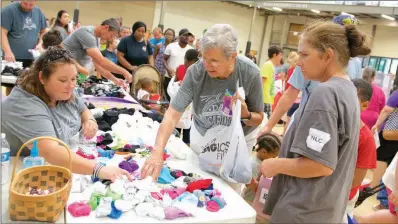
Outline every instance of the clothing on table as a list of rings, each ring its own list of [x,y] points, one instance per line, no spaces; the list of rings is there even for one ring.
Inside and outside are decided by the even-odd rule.
[[[55,26],[51,29],[59,31],[61,36],[62,41],[66,39],[68,37],[68,33],[66,29],[63,27],[57,25]]]
[[[370,128],[372,128],[376,123],[379,115],[386,103],[385,95],[383,91],[380,87],[373,83],[372,84],[372,96],[367,109],[366,110],[361,112],[361,120]]]
[[[137,94],[137,98],[138,100],[142,100],[147,94],[148,96],[148,100],[150,96],[150,93],[147,91],[141,88],[141,89],[138,90]]]
[[[78,133],[81,127],[81,115],[87,108],[82,100],[78,96],[68,102],[59,101],[55,107],[50,107],[39,98],[29,93],[18,86],[13,88],[10,94],[2,103],[2,119],[1,124],[2,128],[2,132],[6,133],[6,137],[11,149],[11,155],[14,156],[22,144],[33,138],[44,136],[49,136],[58,138],[66,143],[68,143],[71,138]],[[23,156],[30,154],[29,150],[23,151]]]
[[[125,96],[124,92],[121,87],[115,85],[101,84],[93,84],[86,88],[84,88],[84,94],[89,95],[91,95],[101,97],[105,96],[110,97],[124,98]]]
[[[123,38],[118,45],[117,50],[125,55],[124,56],[124,57],[127,61],[129,63],[133,66],[139,66],[145,64],[149,64],[149,60],[148,57],[152,55],[153,55],[153,50],[149,43],[147,41],[143,41],[139,42],[136,40],[134,36],[130,36]],[[119,63],[120,65],[124,67],[124,66]]]
[[[87,55],[87,50],[90,49],[94,48],[98,48],[99,46],[98,38],[94,35],[94,31],[95,27],[93,26],[83,26],[85,27],[81,27],[69,35],[62,43],[63,47],[71,52],[72,55],[75,60],[81,65],[85,67],[92,63],[92,61],[91,57]]]
[[[153,37],[153,39],[152,37],[149,41],[150,45],[152,48],[153,52],[154,52],[157,45],[160,44],[165,44],[165,39],[166,41],[165,37],[163,37],[159,39],[157,39]]]
[[[372,169],[376,168],[377,164],[376,163],[376,146],[373,135],[372,131],[365,125],[360,130],[358,148],[358,154],[356,164],[356,168],[363,169]],[[349,197],[349,200],[352,200],[358,192],[360,186],[355,186],[351,188],[351,189]]]
[[[160,74],[163,76],[165,75],[166,71],[164,65],[164,52],[166,48],[166,45],[164,44],[162,44],[157,55],[155,59],[155,66]]]
[[[355,161],[358,153],[357,149],[359,136],[360,114],[356,88],[351,81],[337,77],[332,77],[327,81],[318,85],[309,96],[308,102],[302,104],[293,117],[285,135],[280,151],[279,158],[298,158],[303,156],[334,170],[332,175],[314,178],[299,178],[281,174],[274,176],[265,205],[264,213],[271,216],[271,223],[321,223],[327,220],[331,223],[341,223],[344,216],[355,167]]]
[[[260,72],[257,66],[251,60],[244,56],[238,55],[236,59],[234,72],[225,80],[211,78],[206,71],[202,62],[191,65],[177,94],[172,100],[170,106],[179,112],[183,113],[188,106],[193,102],[193,124],[199,133],[204,136],[207,130],[218,125],[230,126],[232,118],[224,114],[221,109],[223,102],[223,97],[219,97],[225,95],[226,90],[234,94],[237,90],[236,87],[238,80],[240,85],[245,91],[245,96],[249,111],[253,112],[262,113],[264,109]],[[258,126],[247,126],[243,124],[243,129],[246,136],[255,130]]]
[[[33,60],[33,55],[27,50],[35,49],[39,37],[39,33],[47,27],[46,18],[41,9],[36,6],[31,10],[33,11],[26,12],[21,9],[19,1],[15,3],[12,3],[2,8],[1,13],[2,20],[1,21],[1,27],[8,31],[7,36],[10,48],[14,55],[17,61],[26,60]]]
[[[315,87],[320,83],[316,81],[305,80],[300,66],[296,66],[291,77],[290,78],[288,82],[291,85],[302,92],[301,103],[305,104],[308,99],[309,94],[310,94]]]
[[[177,67],[176,74],[176,81],[183,81],[184,78],[187,70],[185,66],[186,65],[180,65]]]
[[[115,52],[110,51],[106,49],[102,51],[101,50],[102,55],[109,60],[116,64],[118,63],[117,56]]]
[[[258,179],[261,172],[260,173],[260,168],[262,161],[258,159],[259,158],[255,155],[254,154],[251,158],[252,172],[252,177],[255,181],[256,180]],[[244,192],[243,194],[243,198],[247,201],[249,201],[253,202],[255,197],[256,192],[254,192],[247,188]]]
[[[184,64],[184,58],[186,53],[189,49],[193,49],[191,46],[187,45],[186,47],[182,48],[177,41],[173,43],[169,44],[166,48],[164,52],[164,55],[168,55],[169,57],[167,63],[170,70],[176,71],[177,67],[182,64]],[[172,77],[166,71],[166,76],[170,78]]]
[[[261,77],[266,79],[263,86],[263,94],[264,104],[271,104],[271,106],[274,102],[274,95],[275,97],[274,89],[275,81],[274,76],[275,68],[272,62],[271,61],[267,61],[261,66],[261,70],[260,71]]]

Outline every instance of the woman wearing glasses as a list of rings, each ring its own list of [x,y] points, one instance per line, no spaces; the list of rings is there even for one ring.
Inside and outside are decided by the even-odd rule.
[[[73,95],[76,84],[76,62],[72,57],[69,51],[65,50],[60,47],[50,47],[47,51],[38,58],[30,69],[23,72],[20,76],[17,82],[17,86],[13,88],[12,93],[2,102],[2,131],[5,133],[12,150],[10,154],[14,156],[23,143],[33,138],[44,136],[52,136],[66,142],[73,136],[77,134],[81,127],[83,135],[87,138],[93,138],[96,134],[98,127],[94,118],[81,99]],[[87,175],[95,174],[95,177],[113,180],[124,175],[130,176],[125,171],[117,167],[105,166],[72,154],[73,157],[72,172]],[[57,142],[50,140],[42,140],[38,142],[39,153],[48,162],[51,164],[68,167],[68,157],[67,153]]]
[[[144,166],[142,170],[142,177],[151,176],[155,179],[157,178],[161,169],[163,162],[163,150],[169,138],[185,109],[192,101],[193,105],[193,124],[191,131],[191,148],[198,153],[205,142],[201,141],[208,130],[218,126],[229,126],[231,121],[231,117],[222,111],[223,101],[227,90],[233,94],[238,90],[236,88],[238,81],[240,86],[244,88],[245,92],[245,96],[240,96],[236,95],[235,97],[242,101],[241,116],[248,149],[252,150],[258,130],[258,125],[262,122],[264,109],[262,91],[260,72],[259,68],[249,59],[243,56],[238,56],[237,52],[238,38],[237,33],[234,28],[226,24],[218,24],[207,30],[207,31],[201,39],[201,50],[203,59],[194,64],[188,69],[185,77],[178,94],[174,97],[159,129],[153,153]]]

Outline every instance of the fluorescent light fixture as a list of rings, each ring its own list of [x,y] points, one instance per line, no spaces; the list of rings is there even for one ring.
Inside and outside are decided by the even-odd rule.
[[[312,12],[319,14],[321,12],[319,10],[311,9]]]
[[[380,16],[386,19],[394,21],[395,19],[396,18],[383,14]]]
[[[249,7],[252,7],[252,5],[249,5]]]
[[[347,15],[352,17],[356,17],[354,15],[344,12],[342,12],[341,15]]]
[[[273,7],[271,8],[277,11],[282,11],[282,9],[278,7]]]

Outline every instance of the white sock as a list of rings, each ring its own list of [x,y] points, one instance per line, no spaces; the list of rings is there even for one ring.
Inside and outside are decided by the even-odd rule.
[[[114,183],[110,184],[110,188],[112,192],[122,195],[125,194],[125,190],[124,185],[125,181],[121,179],[116,179]]]
[[[185,176],[181,176],[171,183],[172,186],[178,188],[185,188],[188,186],[185,182],[184,184],[184,180]]]
[[[88,188],[93,185],[91,178],[89,175],[83,175],[81,179],[80,178],[81,192],[82,192],[86,190]]]
[[[71,193],[81,193],[82,191],[81,186],[80,182],[81,184],[81,180],[83,176],[84,175],[77,174],[73,174],[72,177],[72,184]]]
[[[94,186],[94,191],[92,192],[95,192],[100,193],[104,195],[106,194],[107,186],[98,181],[94,183],[93,188]]]
[[[150,210],[149,216],[153,218],[155,218],[159,220],[163,220],[165,219],[165,215],[164,210],[163,208],[159,206],[155,206],[154,208]]]
[[[132,209],[136,205],[131,202],[133,201],[120,200],[116,200],[115,203],[115,208],[123,212],[126,212]],[[137,200],[133,203],[137,202],[138,205],[138,200]]]
[[[142,180],[136,180],[133,182],[135,186],[137,189],[152,192],[160,192],[160,190],[156,185],[154,182],[152,177],[150,176],[148,176],[148,177]]]
[[[140,203],[142,204],[138,204],[135,209],[137,216],[143,217],[147,216],[150,212],[150,211],[154,209],[154,208],[153,204],[149,203]]]
[[[97,218],[102,217],[108,216],[111,213],[112,209],[111,205],[112,199],[111,197],[102,197],[101,199],[100,197],[100,202],[96,210],[96,216]]]
[[[122,197],[124,200],[128,200],[130,201],[134,199],[137,192],[137,189],[132,185],[124,185],[125,187],[125,192],[122,196]]]
[[[139,200],[141,204],[142,203],[146,200],[146,198],[151,195],[150,194],[148,191],[139,190],[141,191],[139,191],[136,193],[134,198]]]
[[[173,203],[173,201],[171,197],[170,197],[168,193],[166,193],[163,195],[163,199],[162,203],[163,207],[171,207]]]

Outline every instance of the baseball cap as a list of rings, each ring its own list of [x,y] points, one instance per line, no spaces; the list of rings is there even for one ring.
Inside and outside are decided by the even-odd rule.
[[[356,25],[358,24],[358,20],[355,18],[349,15],[338,15],[340,16],[335,16],[332,21],[333,22],[337,24],[344,25],[342,26],[347,25]]]
[[[188,29],[184,28],[185,29],[181,29],[179,33],[179,37],[180,36],[187,34],[192,35],[193,37],[193,35]]]

